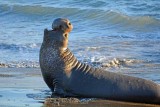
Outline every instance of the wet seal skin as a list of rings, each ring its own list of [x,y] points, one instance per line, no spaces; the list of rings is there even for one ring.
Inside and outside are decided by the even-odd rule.
[[[40,54],[39,58],[40,64],[41,69],[44,80],[50,89],[51,89],[54,94],[63,97],[74,97],[101,98],[113,100],[126,101],[134,102],[149,103],[160,104],[160,85],[157,84],[149,80],[141,79],[142,78],[133,77],[121,74],[115,73],[92,67],[86,64],[79,62],[77,59],[68,48],[68,41],[69,33],[72,31],[73,27],[71,23],[68,19],[60,18],[56,19],[55,19],[52,25],[53,30],[49,30],[45,29],[44,32],[44,36],[42,45],[40,50]]]

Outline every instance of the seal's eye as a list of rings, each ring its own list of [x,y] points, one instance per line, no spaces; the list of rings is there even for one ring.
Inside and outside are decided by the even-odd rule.
[[[62,29],[62,25],[60,25],[59,28]]]
[[[67,23],[70,25],[71,25],[71,23]]]

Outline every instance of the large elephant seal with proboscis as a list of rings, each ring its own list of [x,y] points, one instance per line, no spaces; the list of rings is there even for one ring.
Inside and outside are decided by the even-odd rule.
[[[152,81],[134,77],[129,76],[116,73],[110,72],[100,69],[92,67],[84,63],[79,62],[75,56],[73,54],[67,47],[68,43],[69,32],[71,31],[73,27],[69,20],[61,18],[58,18],[53,22],[52,26],[53,30],[49,30],[45,29],[44,32],[44,36],[42,45],[40,51],[40,65],[42,73],[44,80],[48,86],[52,91],[54,94],[67,97],[81,97],[98,98],[102,98],[114,100],[129,101],[134,102],[151,103],[155,103],[160,104],[160,86]]]

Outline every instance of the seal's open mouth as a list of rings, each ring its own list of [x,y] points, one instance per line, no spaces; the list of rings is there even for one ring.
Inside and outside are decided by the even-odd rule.
[[[57,29],[53,29],[50,31],[54,31],[54,32],[59,30]]]

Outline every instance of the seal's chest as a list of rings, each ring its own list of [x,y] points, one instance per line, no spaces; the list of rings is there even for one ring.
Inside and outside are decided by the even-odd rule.
[[[45,64],[45,66],[51,66],[56,65],[57,62],[58,64],[59,60],[59,56],[57,51],[52,48],[45,48],[47,49],[42,49],[41,56],[41,63]]]

